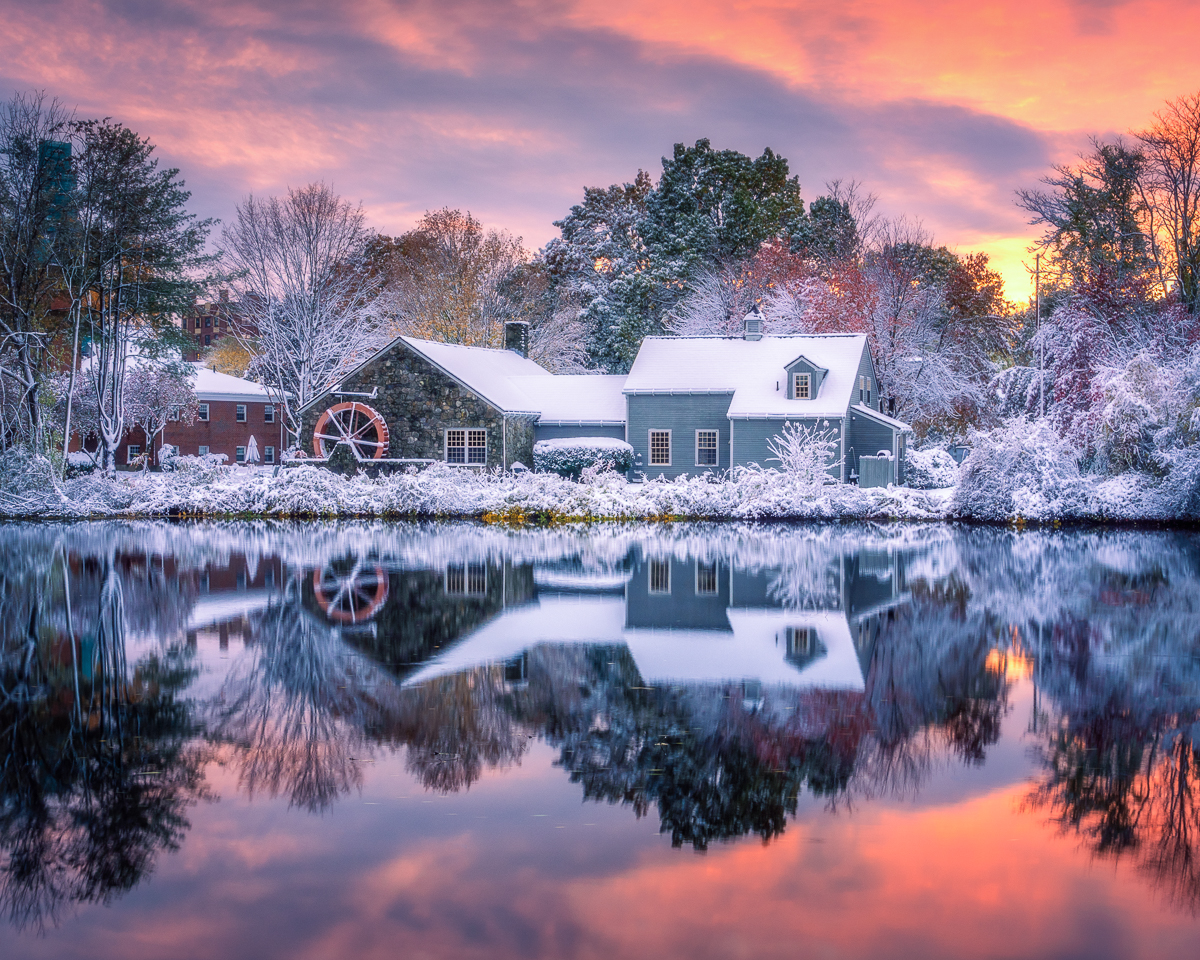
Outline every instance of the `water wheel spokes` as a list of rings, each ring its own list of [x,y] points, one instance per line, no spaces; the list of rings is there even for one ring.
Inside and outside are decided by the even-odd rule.
[[[328,458],[338,443],[346,443],[351,447],[357,458],[362,460],[381,459],[386,456],[389,444],[389,434],[386,422],[380,413],[363,403],[356,401],[338,403],[327,409],[318,420],[313,434],[314,452],[319,456]]]
[[[316,602],[329,619],[338,623],[357,624],[372,618],[387,600],[389,590],[387,574],[379,564],[364,565],[357,557],[347,572],[344,563],[333,563],[314,571],[312,583]]]

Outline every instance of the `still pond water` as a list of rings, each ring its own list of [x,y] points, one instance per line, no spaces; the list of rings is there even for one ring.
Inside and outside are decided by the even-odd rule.
[[[1200,535],[1156,532],[1027,532],[930,526],[631,527],[513,532],[467,524],[145,524],[0,526],[0,957],[15,958],[582,958],[967,957],[1194,958],[1200,948]]]

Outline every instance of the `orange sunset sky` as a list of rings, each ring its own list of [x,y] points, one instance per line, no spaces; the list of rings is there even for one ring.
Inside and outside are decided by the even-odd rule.
[[[1200,5],[1180,1],[1044,0],[1033,2],[710,0],[648,3],[635,0],[41,0],[0,0],[0,92],[42,89],[86,115],[110,115],[152,139],[168,162],[181,168],[200,214],[228,219],[239,198],[324,178],[350,199],[362,200],[374,228],[394,234],[411,226],[424,210],[446,205],[469,209],[489,225],[506,227],[535,249],[556,234],[551,223],[581,197],[582,187],[631,180],[640,166],[656,174],[674,142],[709,137],[715,146],[757,155],[766,145],[787,156],[810,201],[828,179],[857,179],[879,196],[882,212],[919,217],[937,239],[961,251],[986,250],[1007,278],[1009,296],[1023,299],[1030,286],[1021,262],[1033,234],[1012,196],[1085,148],[1089,135],[1112,136],[1144,125],[1164,99],[1200,89]]]

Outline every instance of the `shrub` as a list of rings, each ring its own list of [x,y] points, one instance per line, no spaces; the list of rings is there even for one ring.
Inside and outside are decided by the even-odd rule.
[[[624,441],[612,438],[582,437],[538,441],[534,446],[534,468],[540,472],[553,472],[565,477],[578,479],[586,467],[599,467],[619,472],[625,472],[632,468],[634,451],[632,447]]]
[[[906,459],[905,478],[906,485],[915,489],[940,489],[954,486],[958,478],[958,465],[948,452],[939,448],[933,448],[926,450],[909,452]]]
[[[768,448],[773,455],[770,459],[778,461],[781,465],[783,473],[788,475],[800,486],[806,489],[814,496],[819,495],[824,485],[833,479],[828,472],[831,467],[840,467],[841,461],[834,458],[840,444],[836,430],[830,429],[826,420],[824,427],[814,424],[808,427],[788,421],[784,423],[781,433],[768,441]]]

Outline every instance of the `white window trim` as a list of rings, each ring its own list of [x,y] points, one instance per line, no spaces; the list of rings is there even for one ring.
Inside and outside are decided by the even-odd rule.
[[[275,406],[272,404],[264,405],[264,423],[268,423],[272,424],[275,423]]]
[[[720,434],[718,429],[699,429],[695,431],[695,465],[699,467],[719,467],[720,455]],[[716,455],[716,459],[714,463],[702,463],[699,456],[701,447],[700,449],[699,439],[701,434],[716,434],[716,443],[713,449]]]
[[[210,422],[210,408],[208,402],[202,402],[198,404],[197,419],[203,422]]]
[[[444,593],[449,596],[464,597],[487,597],[488,572],[486,563],[476,562],[452,563],[446,565],[444,575]],[[482,590],[471,590],[472,580],[472,567],[476,573],[482,570]],[[461,573],[462,579],[462,591],[452,587],[451,581],[452,569],[456,574]]]
[[[264,447],[264,464],[274,464],[275,460],[275,447],[272,445],[268,445]]]
[[[792,399],[813,399],[812,382],[812,374],[805,372],[794,372],[792,386]],[[802,379],[805,385],[805,396],[801,397],[799,387]]]
[[[127,456],[126,465],[131,465],[136,458],[140,456],[142,452],[140,444],[127,444]]]
[[[235,404],[235,421],[238,422],[243,423],[247,422],[247,404]]]
[[[672,467],[672,430],[668,429],[650,429],[648,432],[648,437],[647,460],[650,467]],[[663,434],[665,433],[667,437],[667,460],[665,463],[653,461],[654,450],[653,439],[655,434]]]
[[[671,561],[667,559],[652,559],[647,564],[647,590],[649,595],[658,596],[671,595],[671,582],[672,578]],[[656,568],[662,570],[665,566],[666,578],[665,589],[656,589],[654,583],[654,575]]]
[[[246,446],[235,446],[235,463],[242,463],[246,462]]]
[[[209,454],[210,448],[208,445],[198,445],[198,456],[205,456]]]
[[[718,596],[720,592],[719,569],[715,561],[711,563],[705,563],[699,560],[695,560],[695,576],[694,591],[696,596],[711,597]],[[712,567],[714,589],[710,591],[709,590],[701,591],[700,586],[701,567]]]

